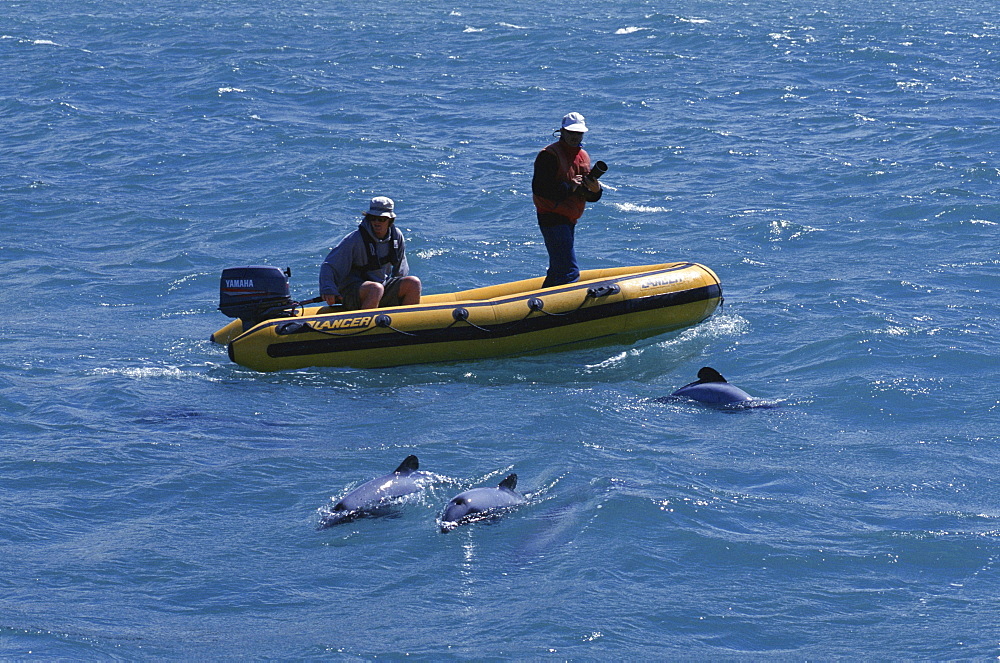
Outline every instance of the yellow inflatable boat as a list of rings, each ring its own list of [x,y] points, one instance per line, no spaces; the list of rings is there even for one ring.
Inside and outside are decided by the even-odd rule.
[[[584,271],[576,283],[541,289],[542,277],[465,291],[423,296],[419,305],[345,311],[338,306],[301,307],[279,297],[275,306],[261,314],[261,289],[254,284],[255,270],[276,268],[240,268],[223,273],[220,299],[255,301],[252,314],[244,307],[219,308],[237,318],[211,336],[214,342],[228,346],[230,360],[259,372],[321,366],[371,368],[420,363],[475,359],[524,353],[588,340],[619,336],[623,340],[632,340],[697,324],[709,317],[722,301],[721,283],[713,270],[695,263],[681,262]]]

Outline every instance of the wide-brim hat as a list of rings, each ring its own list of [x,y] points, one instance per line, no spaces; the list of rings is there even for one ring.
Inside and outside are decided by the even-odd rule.
[[[394,211],[394,201],[387,197],[379,196],[371,199],[367,215],[385,217],[392,219],[396,218]]]

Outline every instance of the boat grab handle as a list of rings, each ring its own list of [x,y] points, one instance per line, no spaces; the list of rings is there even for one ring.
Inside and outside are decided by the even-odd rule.
[[[621,288],[616,282],[615,284],[598,286],[593,287],[588,289],[587,295],[590,297],[597,298],[620,293]]]

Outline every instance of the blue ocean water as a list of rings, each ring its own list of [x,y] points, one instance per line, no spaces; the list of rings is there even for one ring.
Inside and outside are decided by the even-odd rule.
[[[0,254],[5,264],[0,341],[0,550],[0,655],[5,658],[554,659],[774,658],[983,659],[1000,656],[999,391],[997,387],[1000,31],[994,4],[980,0],[824,3],[700,0],[680,4],[633,0],[573,6],[518,3],[214,2],[7,0],[0,5]],[[702,325],[638,342],[476,362],[363,371],[322,368],[261,375],[233,364],[208,336],[228,321],[216,309],[221,269],[248,264],[291,266],[293,295],[314,296],[319,262],[378,193],[396,199],[413,269],[433,293],[541,275],[546,262],[530,199],[531,163],[565,111],[588,117],[587,150],[610,165],[603,200],[590,206],[577,231],[577,247],[583,268],[693,260],[714,268],[724,284],[725,306]],[[362,481],[390,471],[411,452],[441,480],[395,515],[316,531],[320,510]],[[435,519],[450,496],[470,487],[495,484],[514,471],[530,502],[496,522],[439,533]],[[689,382],[704,364],[779,407],[737,413],[654,400]]]

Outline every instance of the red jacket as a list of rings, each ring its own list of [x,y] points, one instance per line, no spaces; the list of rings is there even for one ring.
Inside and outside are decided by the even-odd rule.
[[[548,152],[556,157],[557,163],[554,182],[533,182],[533,201],[539,214],[554,213],[565,217],[574,223],[582,216],[587,201],[579,190],[572,192],[575,176],[588,174],[591,168],[589,155],[584,149],[568,146],[562,141],[558,141],[545,147],[541,152]]]

